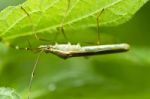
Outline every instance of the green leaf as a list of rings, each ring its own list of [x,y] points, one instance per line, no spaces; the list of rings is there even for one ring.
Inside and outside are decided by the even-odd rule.
[[[24,2],[26,0],[0,0],[0,10],[1,10],[7,7],[8,6],[12,6],[17,5]]]
[[[150,74],[150,53],[149,49],[150,41],[149,43],[150,31],[149,25],[150,21],[149,19],[150,15],[149,13],[150,9],[150,3],[149,1],[131,21],[123,25],[117,27],[107,28],[101,28],[101,41],[107,43],[111,44],[113,42],[128,42],[131,46],[130,51],[126,53],[110,55],[96,56],[85,58],[72,58],[67,60],[63,60],[53,55],[49,54],[42,54],[38,63],[33,82],[32,87],[31,94],[31,98],[36,99],[101,99],[150,99],[150,78],[149,80]],[[13,87],[18,92],[22,99],[26,99],[28,94],[28,84],[30,79],[32,68],[38,55],[38,53],[31,52],[12,49],[10,49],[4,64],[0,65],[0,66],[4,67],[0,70],[0,86],[6,86]],[[75,19],[74,16],[83,16],[76,11],[74,11],[74,15],[70,15],[73,14],[72,10],[69,15],[65,20],[65,29],[67,36],[77,42],[82,44],[81,40],[84,41],[95,41],[96,32],[96,28],[90,28],[88,27],[96,23],[96,18],[94,13],[91,17],[83,18],[80,20],[75,21],[67,25],[70,19]],[[55,7],[43,14],[45,19],[40,19],[38,15],[42,15],[41,12],[31,14],[31,12],[35,7],[39,8],[38,2],[34,2],[35,6],[29,7],[30,3],[27,5],[27,1],[24,5],[25,8],[31,15],[33,22],[36,26],[36,30],[43,34],[48,38],[52,35],[44,32],[50,32],[55,33],[55,27],[50,26],[60,25],[64,10],[65,10],[66,6],[62,6],[62,9],[58,9],[61,13],[56,12]],[[26,14],[22,10],[19,10],[25,17],[16,24],[12,28],[17,29],[17,27],[27,27],[25,28],[18,28],[18,31],[14,32],[13,33],[11,29],[3,35],[4,39],[8,39],[11,38],[16,40],[16,45],[20,42],[21,47],[27,47],[26,41],[25,37],[20,37],[26,35],[33,34],[30,21]],[[129,17],[124,20],[124,18],[116,22],[109,24],[104,22],[106,11],[108,14],[107,8],[102,17],[102,21],[103,25],[108,26],[113,26],[119,24],[126,21]],[[90,2],[90,0],[83,0],[85,8],[90,8],[95,7],[95,6],[87,6],[87,1]],[[9,10],[14,16],[18,15],[14,22],[21,17],[17,14],[13,14],[12,11],[11,6]],[[49,5],[48,0],[41,0],[41,1],[46,3],[42,5]],[[30,43],[34,46],[38,41]],[[136,6],[143,6],[139,2]],[[11,21],[15,17],[8,17]],[[45,6],[41,6],[41,10],[45,8]],[[46,19],[46,15],[49,15],[50,12],[50,16]],[[135,2],[136,0],[131,1],[126,3]],[[86,13],[86,9],[84,9],[83,14]],[[126,6],[123,3],[120,7]],[[52,12],[57,16],[53,17]],[[23,29],[22,32],[18,32],[20,29]],[[38,25],[37,17],[40,21]],[[51,31],[45,31],[46,28]],[[39,45],[44,44],[41,41]],[[97,0],[98,2],[102,2],[101,0]],[[59,18],[59,22],[55,19]],[[21,22],[22,22],[24,26],[22,26],[20,22]],[[2,49],[5,48],[2,44]],[[91,5],[93,4],[92,0],[91,0]],[[16,7],[17,10],[21,8]],[[14,39],[18,36],[20,38]],[[71,5],[75,4],[74,1]],[[137,8],[135,12],[134,13],[140,8]],[[106,0],[103,0],[103,2],[106,2]],[[72,26],[78,26],[73,28]],[[21,33],[25,33],[22,36]],[[111,19],[107,16],[110,21]],[[33,38],[28,39],[32,40]],[[59,5],[63,5],[62,3]],[[1,27],[2,29],[3,23]],[[43,31],[39,31],[43,29]],[[12,33],[11,35],[8,33]]]
[[[0,59],[2,57],[7,53],[8,49],[6,45],[4,43],[0,42]]]
[[[0,99],[21,99],[17,93],[13,90],[9,88],[1,87],[0,90]]]
[[[27,0],[26,2],[22,4],[23,8],[28,12],[31,17],[31,21],[28,15],[21,9],[21,5],[17,6],[12,6],[7,8],[0,13],[0,36],[4,39],[13,39],[17,37],[29,35],[33,35],[33,30],[32,25],[34,25],[34,30],[38,33],[42,33],[46,32],[55,33],[58,26],[60,26],[64,17],[65,10],[67,9],[67,0]],[[65,27],[70,27],[70,25],[77,28],[78,27],[84,27],[91,26],[95,25],[96,21],[96,14],[100,12],[102,9],[106,9],[105,10],[100,17],[101,17],[101,25],[108,26],[112,26],[121,24],[125,22],[131,18],[148,0],[87,0],[89,1],[81,0],[70,0],[70,7],[65,19],[64,22]]]

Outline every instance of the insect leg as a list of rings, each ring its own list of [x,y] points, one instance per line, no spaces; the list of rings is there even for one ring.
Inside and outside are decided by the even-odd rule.
[[[27,40],[28,45],[30,49],[32,48],[31,44],[29,40]]]
[[[67,7],[64,13],[64,15],[62,19],[61,24],[59,28],[60,31],[63,35],[66,41],[68,41],[67,35],[65,33],[64,29],[64,25],[65,19],[68,13],[70,6],[70,0],[67,0]],[[57,36],[58,35],[60,34],[57,33],[55,37],[56,40]]]
[[[97,12],[97,19],[96,17],[97,27],[97,41],[98,39],[97,43],[99,46],[100,42],[100,28],[99,30],[100,24],[100,17],[104,11],[104,7],[98,14]]]
[[[36,39],[39,39],[35,31],[35,29],[32,19],[30,15],[23,6],[20,7],[28,17],[30,21],[32,26],[32,30],[34,34]]]
[[[36,68],[40,57],[42,52],[44,51],[41,51],[38,56],[32,70],[30,79],[29,84],[28,99],[30,99],[31,92],[32,84],[34,77]]]
[[[37,40],[45,41],[49,42],[50,41],[42,38],[40,38],[38,37],[36,31],[35,30],[35,26],[32,20],[31,16],[23,6],[20,7],[24,13],[28,16],[30,23],[31,21],[32,30],[34,35]]]

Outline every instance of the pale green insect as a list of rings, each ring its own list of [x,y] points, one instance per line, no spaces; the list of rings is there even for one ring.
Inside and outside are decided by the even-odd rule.
[[[110,54],[124,52],[128,51],[130,47],[128,44],[124,43],[118,44],[102,45],[85,46],[80,46],[80,44],[75,44],[77,45],[69,43],[67,44],[63,44],[47,45],[42,45],[37,48],[33,49],[29,48],[19,48],[17,45],[16,48],[17,49],[34,50],[36,50],[40,51],[40,53],[37,58],[36,62],[33,67],[33,69],[31,75],[29,86],[29,92],[28,99],[30,99],[30,94],[32,83],[32,79],[33,81],[34,74],[37,64],[39,60],[39,58],[42,52],[49,53],[51,53],[60,57],[61,58],[66,59],[72,57],[77,57],[90,56],[95,55]]]
[[[63,44],[47,45],[42,45],[38,47],[38,49],[46,53],[52,53],[64,59],[72,57],[88,56],[94,55],[109,54],[123,52],[125,52],[129,50],[129,45],[125,43],[119,44],[102,45],[84,46],[80,46],[80,44],[72,45],[69,43],[67,44]]]

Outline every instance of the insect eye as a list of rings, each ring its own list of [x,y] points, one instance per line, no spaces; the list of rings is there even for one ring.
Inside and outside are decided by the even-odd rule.
[[[52,49],[52,47],[50,46],[48,46],[47,49]]]

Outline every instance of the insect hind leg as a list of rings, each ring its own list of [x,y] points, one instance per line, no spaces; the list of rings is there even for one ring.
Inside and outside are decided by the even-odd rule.
[[[64,13],[64,15],[61,22],[60,27],[56,28],[60,31],[60,34],[61,32],[63,36],[66,41],[70,41],[69,40],[64,30],[64,23],[68,13],[70,6],[70,0],[67,0],[67,7]],[[59,31],[55,36],[55,40],[56,40],[59,34]]]
[[[69,40],[64,30],[64,26],[61,26],[57,28],[58,31],[55,36],[54,39],[56,41],[60,33],[62,33],[63,36],[66,41],[70,41]]]
[[[98,11],[96,18],[97,30],[97,44],[99,45],[101,43],[100,40],[100,17],[104,11],[104,7],[99,13]]]

